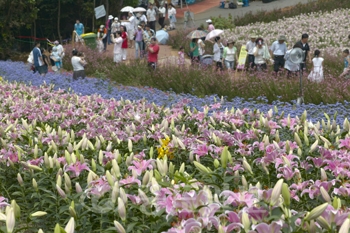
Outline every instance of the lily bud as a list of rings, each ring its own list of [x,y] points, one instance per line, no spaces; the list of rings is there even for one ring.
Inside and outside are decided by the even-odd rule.
[[[320,190],[322,198],[330,204],[331,203],[331,199],[328,193],[324,188],[322,185],[320,188]]]
[[[126,211],[124,202],[119,196],[118,198],[118,209],[117,207],[119,215],[119,216],[122,220],[124,223],[126,219]]]
[[[285,183],[283,183],[282,188],[282,196],[284,200],[284,204],[288,207],[290,206],[290,201],[291,203],[290,197],[290,193],[288,185]]]
[[[218,168],[220,165],[220,163],[216,158],[213,163],[215,168]]]
[[[75,222],[73,217],[71,217],[68,223],[65,228],[66,233],[74,233],[75,227]]]
[[[56,184],[56,188],[58,193],[61,197],[65,199],[66,197],[66,196],[65,192],[61,189],[61,187]]]
[[[311,220],[309,225],[308,232],[312,233],[316,233],[316,225],[314,221],[315,220]]]
[[[138,195],[140,198],[143,204],[147,206],[150,204],[149,200],[146,194],[140,189],[138,189]]]
[[[60,188],[62,185],[62,179],[61,175],[58,175],[56,182],[56,183]]]
[[[280,179],[275,185],[272,191],[270,202],[270,206],[272,206],[276,205],[280,197],[282,189],[283,181],[283,179]]]
[[[332,205],[334,209],[339,210],[341,207],[341,199],[337,197],[334,197]]]
[[[317,148],[318,147],[318,143],[319,143],[317,139],[312,145],[310,148],[309,154],[310,153],[314,152]]]
[[[32,217],[39,217],[47,215],[47,212],[42,211],[38,211],[30,215]]]
[[[304,219],[306,221],[310,221],[315,219],[321,215],[327,207],[328,205],[328,203],[325,203],[316,207],[309,213],[308,213]]]
[[[20,216],[20,208],[18,204],[17,204],[15,200],[12,200],[11,203],[11,207],[13,208],[15,216],[15,218],[19,218]]]
[[[327,181],[328,180],[327,175],[324,169],[322,168],[320,169],[321,177],[321,181]]]
[[[295,132],[294,135],[294,140],[298,145],[301,149],[302,147],[302,143],[298,134]]]
[[[128,200],[127,197],[127,196],[124,189],[121,187],[119,189],[119,195],[121,199],[122,199],[125,204],[126,204]]]
[[[32,180],[32,184],[36,192],[37,190],[38,192],[38,188],[37,183],[34,177]]]
[[[75,184],[76,193],[82,193],[83,191],[79,183],[77,181]]]
[[[125,229],[124,228],[118,221],[114,221],[114,225],[118,233],[126,233]]]
[[[220,225],[218,229],[218,233],[225,233],[225,232],[222,226]]]
[[[116,181],[113,186],[113,187],[111,195],[111,199],[114,204],[116,203],[118,195],[119,195],[119,185],[118,181]]]
[[[75,220],[77,217],[76,212],[74,208],[71,206],[69,206],[69,212],[72,218],[73,217]]]
[[[227,167],[228,159],[228,148],[226,145],[223,149],[222,153],[221,154],[221,166],[225,169]]]
[[[185,163],[182,163],[179,170],[180,173],[183,173],[185,168]]]
[[[330,230],[331,228],[328,222],[321,216],[319,216],[316,220],[323,229]]]
[[[248,184],[246,179],[244,175],[243,174],[241,179],[244,190],[248,190]]]
[[[243,166],[245,170],[246,170],[251,174],[253,174],[251,167],[247,161],[245,157],[243,157]]]
[[[350,219],[348,218],[346,218],[346,219],[343,223],[340,228],[339,233],[348,233],[350,226]]]
[[[15,216],[14,211],[12,207],[11,206],[6,214],[6,228],[8,233],[12,233],[14,229],[15,225]]]
[[[65,184],[70,191],[71,187],[72,189],[71,180],[68,174],[66,173],[64,173]]]
[[[128,148],[129,152],[132,152],[133,146],[132,142],[129,138],[128,141]]]
[[[24,184],[22,177],[20,173],[17,173],[17,177],[18,183],[21,185],[19,186],[23,186],[23,182]]]
[[[195,166],[199,171],[204,173],[209,174],[210,172],[207,167],[206,167],[200,163],[196,162],[198,161],[193,161],[193,162]]]
[[[152,146],[150,149],[149,155],[152,160],[153,158],[154,150]]]
[[[107,169],[106,173],[106,177],[108,182],[111,187],[113,187],[114,183],[114,179],[109,171]]]
[[[41,229],[39,229],[38,233],[43,233],[45,232]]]
[[[143,177],[142,181],[142,185],[147,186],[150,180],[150,172],[148,171],[146,171]]]
[[[250,227],[251,223],[249,219],[249,217],[247,213],[246,212],[242,212],[242,223],[244,227],[245,232],[249,232]]]

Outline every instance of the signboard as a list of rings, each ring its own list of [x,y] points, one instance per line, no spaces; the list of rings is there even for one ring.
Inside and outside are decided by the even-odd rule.
[[[237,70],[240,69],[244,69],[245,67],[246,60],[247,56],[246,46],[244,44],[241,48],[238,60]]]
[[[95,13],[96,20],[97,19],[101,18],[105,16],[106,16],[106,11],[104,5],[100,5],[102,6],[97,7],[94,9]]]

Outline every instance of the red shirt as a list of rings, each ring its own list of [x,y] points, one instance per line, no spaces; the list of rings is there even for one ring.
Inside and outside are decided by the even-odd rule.
[[[149,51],[148,52],[148,62],[154,62],[156,63],[158,59],[159,47],[159,45],[157,44],[152,45],[152,43],[149,47],[153,49],[153,53]]]
[[[124,49],[128,48],[127,33],[126,32],[122,32],[121,36],[123,40],[122,47]]]

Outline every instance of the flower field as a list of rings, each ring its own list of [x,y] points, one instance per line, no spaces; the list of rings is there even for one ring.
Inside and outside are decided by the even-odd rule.
[[[282,102],[276,102],[277,107],[261,102],[249,102],[239,98],[229,101],[213,96],[200,98],[185,94],[179,95],[150,88],[116,87],[104,80],[90,78],[73,82],[69,74],[38,76],[26,71],[23,63],[0,62],[1,74],[6,81],[0,82],[0,140],[1,146],[0,161],[0,228],[2,232],[150,232],[258,232],[348,232],[350,223],[349,214],[350,123],[346,118],[349,103],[328,105],[304,105],[299,108]],[[333,119],[336,111],[339,115]]]
[[[226,30],[225,35],[227,37],[235,37],[238,43],[245,44],[249,39],[249,34],[256,34],[264,38],[270,44],[276,40],[279,35],[286,35],[289,47],[292,47],[296,41],[300,40],[302,33],[308,33],[310,37],[309,42],[312,50],[318,49],[327,54],[333,56],[339,56],[344,49],[349,47],[348,37],[349,33],[349,24],[344,23],[350,16],[349,9],[337,9],[330,12],[315,12],[307,14],[303,14],[293,17],[280,19],[276,22],[264,23],[256,23],[245,26],[236,27],[232,30]]]

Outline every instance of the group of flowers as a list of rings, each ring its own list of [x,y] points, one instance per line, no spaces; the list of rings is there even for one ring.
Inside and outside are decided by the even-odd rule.
[[[81,96],[60,90],[55,92],[51,86],[34,87],[4,81],[0,87],[0,124],[1,146],[0,156],[1,196],[1,208],[0,221],[6,222],[7,232],[19,230],[30,231],[41,228],[40,232],[114,232],[225,232],[348,232],[350,211],[348,207],[350,190],[349,180],[350,148],[350,124],[346,118],[340,126],[326,114],[322,122],[309,121],[306,111],[298,117],[284,116],[275,109],[264,112],[246,108],[220,110],[221,103],[204,106],[199,110],[187,107],[187,102],[183,100],[170,107],[156,105],[143,100],[138,101],[105,99],[98,95]],[[66,225],[65,231],[61,226]]]

